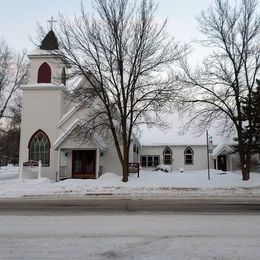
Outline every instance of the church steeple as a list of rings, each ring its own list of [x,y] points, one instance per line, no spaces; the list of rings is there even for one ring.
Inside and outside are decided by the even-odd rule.
[[[51,20],[47,21],[50,23],[50,30],[41,42],[38,48],[29,53],[28,58],[29,56],[31,68],[31,72],[29,84],[33,85],[37,85],[39,87],[44,87],[48,86],[48,88],[58,86],[65,86],[66,82],[66,72],[67,66],[65,61],[59,54],[59,45],[58,40],[53,30],[53,25],[55,21],[51,16]]]
[[[51,29],[42,41],[40,47],[40,49],[45,50],[55,50],[59,49],[58,41],[56,36],[53,30]]]

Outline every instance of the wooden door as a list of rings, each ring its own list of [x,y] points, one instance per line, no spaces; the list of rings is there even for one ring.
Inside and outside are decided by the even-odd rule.
[[[73,151],[72,158],[72,178],[84,178],[82,179],[91,178],[95,178],[96,164],[96,151],[92,150],[84,150],[82,151]]]

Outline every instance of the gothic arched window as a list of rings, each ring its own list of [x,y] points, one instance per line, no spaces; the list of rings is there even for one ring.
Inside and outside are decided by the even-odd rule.
[[[28,149],[29,147],[29,160],[33,160],[37,161],[41,160],[43,166],[49,166],[50,154],[50,142],[48,137],[42,130],[38,130],[31,138],[29,142]]]
[[[171,165],[172,163],[172,150],[168,147],[166,147],[163,152],[163,156],[164,160],[163,160],[165,165]]]
[[[44,62],[44,64],[43,62],[39,68],[38,72],[38,76],[37,83],[51,83],[51,69],[49,65],[47,64],[49,63]]]
[[[188,147],[187,147],[184,152],[184,161],[186,165],[192,165],[193,163],[194,152],[193,152],[192,148]]]

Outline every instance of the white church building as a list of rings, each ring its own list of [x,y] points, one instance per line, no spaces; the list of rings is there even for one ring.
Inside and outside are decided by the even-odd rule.
[[[42,172],[42,176],[55,180],[59,180],[63,178],[98,178],[102,173],[109,172],[121,174],[121,167],[115,147],[105,140],[100,140],[97,138],[83,142],[78,141],[73,138],[73,132],[78,125],[84,111],[80,107],[80,105],[73,102],[69,99],[69,94],[66,78],[66,73],[67,69],[66,64],[63,60],[52,53],[52,51],[58,48],[57,39],[52,29],[43,40],[41,46],[27,55],[30,61],[31,72],[29,83],[23,87],[21,134],[20,143],[20,153],[19,158],[20,162],[32,160],[37,161],[41,160],[43,165]],[[133,142],[130,151],[130,162],[139,162],[142,168],[154,168],[159,164],[172,165],[174,169],[184,168],[186,170],[198,170],[207,168],[207,147],[205,141],[196,140],[189,142],[185,137],[181,136],[174,139],[179,141],[172,141],[153,143],[146,142],[142,144],[142,140]],[[210,157],[210,167],[226,171],[238,167],[238,161],[232,153],[232,146],[220,142],[219,145],[215,144],[213,151]],[[160,134],[156,136],[160,142]],[[80,84],[85,84],[81,80]]]

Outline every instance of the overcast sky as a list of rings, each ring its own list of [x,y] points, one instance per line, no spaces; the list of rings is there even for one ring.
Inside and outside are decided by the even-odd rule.
[[[52,16],[57,19],[59,13],[67,15],[73,15],[74,13],[78,13],[81,0],[46,0],[42,1],[36,0],[0,0],[0,6],[1,13],[0,18],[0,38],[5,39],[10,46],[18,50],[25,49],[29,50],[33,48],[33,45],[30,39],[31,36],[34,40],[36,36],[37,23],[38,23],[44,26],[48,26],[47,20]],[[214,3],[214,0],[162,0],[157,2],[159,7],[157,14],[158,19],[161,20],[166,17],[168,18],[168,32],[178,40],[184,42],[189,42],[196,39],[200,39],[201,37],[197,28],[197,24],[195,17],[203,10],[207,9],[210,5]],[[84,0],[85,6],[90,9],[92,0]],[[197,44],[193,47],[197,49]],[[233,3],[237,0],[231,0]]]

